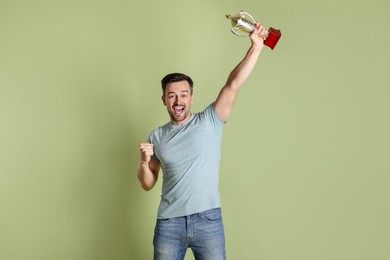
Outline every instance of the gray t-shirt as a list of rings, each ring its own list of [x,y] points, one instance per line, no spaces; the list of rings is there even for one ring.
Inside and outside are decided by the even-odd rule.
[[[158,128],[151,133],[148,138],[148,142],[154,144],[154,154],[152,159],[159,160],[163,174],[162,194],[157,216],[159,219],[176,217],[189,215],[211,209],[220,207],[219,186],[219,171],[220,167],[222,135],[224,124],[220,119],[216,113],[212,103],[203,112],[191,114],[191,117],[184,125],[178,126],[168,123]]]

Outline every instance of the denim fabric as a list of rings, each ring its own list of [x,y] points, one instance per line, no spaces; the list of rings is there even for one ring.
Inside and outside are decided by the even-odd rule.
[[[196,260],[226,260],[224,230],[221,209],[219,208],[210,210],[187,216],[165,219],[158,219],[156,224],[154,238],[153,242],[154,246],[154,260],[183,260],[188,247],[191,248]]]

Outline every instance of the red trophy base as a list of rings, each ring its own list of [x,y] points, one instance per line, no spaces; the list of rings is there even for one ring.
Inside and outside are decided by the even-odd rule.
[[[273,50],[275,47],[277,43],[281,37],[281,31],[270,27],[268,31],[269,31],[268,37],[267,38],[264,42],[265,45],[269,47]]]

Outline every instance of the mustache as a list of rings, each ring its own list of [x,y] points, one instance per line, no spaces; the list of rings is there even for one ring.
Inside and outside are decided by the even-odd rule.
[[[186,107],[183,103],[183,105],[176,104],[171,107],[173,108],[185,108]]]

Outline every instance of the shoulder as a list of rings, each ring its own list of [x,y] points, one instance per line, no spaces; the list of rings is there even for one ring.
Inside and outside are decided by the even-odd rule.
[[[148,141],[158,140],[161,136],[162,135],[169,129],[169,123],[165,123],[167,124],[158,127],[150,132],[148,136]]]
[[[215,106],[215,102],[212,103],[206,107],[203,111],[199,113],[199,117],[207,119],[215,124],[220,125],[224,125],[224,123],[219,117],[216,111]]]

